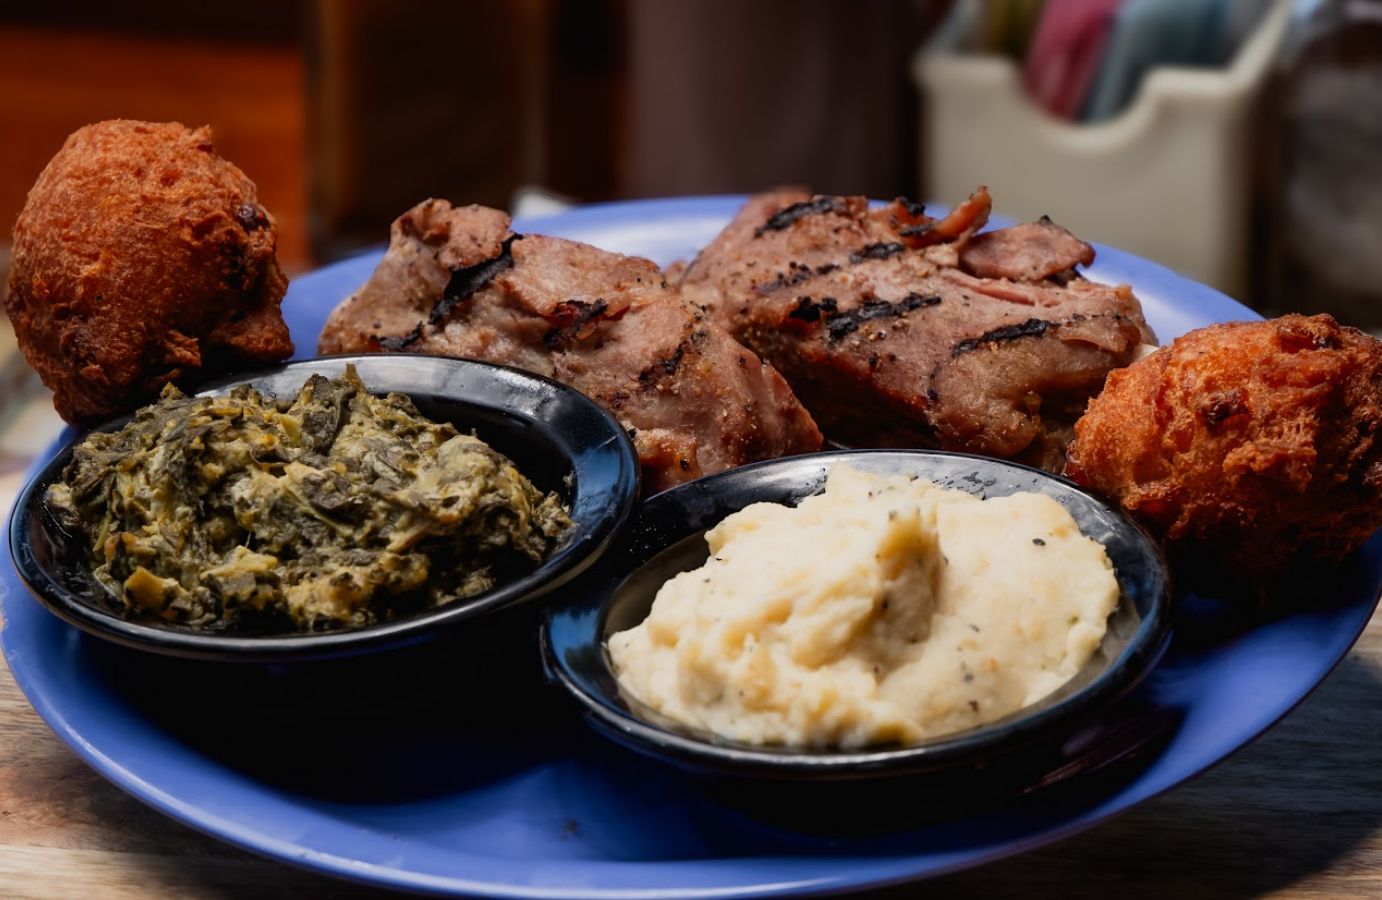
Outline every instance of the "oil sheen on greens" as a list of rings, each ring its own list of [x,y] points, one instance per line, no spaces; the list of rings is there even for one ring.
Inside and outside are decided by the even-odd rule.
[[[351,368],[338,380],[312,375],[294,400],[268,398],[246,386],[216,398],[189,398],[171,387],[119,432],[93,434],[78,446],[61,480],[50,488],[46,499],[62,527],[89,539],[95,575],[134,617],[152,616],[201,630],[257,633],[324,630],[367,625],[477,594],[508,577],[534,568],[571,522],[557,495],[541,493],[507,458],[476,438],[427,420],[404,395],[371,396]]]

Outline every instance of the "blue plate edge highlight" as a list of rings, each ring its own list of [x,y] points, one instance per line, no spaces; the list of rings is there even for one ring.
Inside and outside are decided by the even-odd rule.
[[[1111,797],[1064,824],[952,862],[918,870],[915,857],[873,858],[862,861],[866,871],[799,879],[767,879],[748,885],[660,890],[635,886],[600,888],[554,888],[503,882],[435,877],[377,866],[328,852],[303,848],[251,831],[234,822],[192,807],[130,771],[69,725],[36,679],[40,672],[26,670],[24,653],[14,646],[13,616],[8,615],[0,639],[17,683],[48,724],[93,767],[144,802],[197,829],[240,846],[303,867],[371,884],[429,891],[461,891],[496,896],[531,897],[612,897],[645,896],[682,897],[771,896],[885,885],[955,871],[1053,843],[1156,796],[1212,767],[1263,733],[1301,703],[1340,662],[1368,624],[1375,598],[1350,639],[1317,679],[1284,709],[1261,721],[1257,732],[1196,770],[1108,810]],[[1099,247],[1100,260],[1089,271],[1098,280],[1131,280],[1141,296],[1145,285],[1154,285],[1153,295],[1161,295],[1168,288],[1186,290],[1199,307],[1190,318],[1259,318],[1224,296],[1165,269],[1109,248]],[[701,204],[709,213],[719,203],[727,216],[737,207],[738,198],[713,197],[603,205],[521,223],[522,229],[537,230],[550,226],[558,233],[567,228],[625,223],[630,212],[646,212],[670,219],[687,203]],[[375,251],[319,272],[341,276],[371,269]],[[719,861],[734,869],[775,864],[776,857],[745,857]],[[850,857],[812,857],[816,861],[859,867],[861,861]],[[0,601],[7,607],[14,592],[11,578]],[[635,863],[633,868],[662,867],[665,863]],[[595,867],[607,872],[611,864],[605,863]],[[1175,335],[1159,332],[1163,341]]]

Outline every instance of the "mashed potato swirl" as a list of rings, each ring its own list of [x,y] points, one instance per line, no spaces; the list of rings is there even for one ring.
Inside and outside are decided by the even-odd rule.
[[[793,507],[758,503],[730,516],[706,534],[711,556],[701,568],[675,576],[661,588],[646,621],[609,639],[608,647],[620,685],[637,700],[680,722],[751,744],[854,748],[883,743],[909,743],[982,725],[1042,699],[1078,673],[1099,646],[1120,591],[1103,545],[1083,536],[1068,512],[1049,496],[1027,493],[984,500],[922,480],[872,475],[840,464],[831,471],[825,491]]]

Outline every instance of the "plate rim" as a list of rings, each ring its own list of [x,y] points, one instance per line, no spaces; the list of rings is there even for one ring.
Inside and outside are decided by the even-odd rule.
[[[268,837],[213,812],[196,809],[144,779],[108,755],[66,721],[38,680],[42,668],[25,659],[24,649],[16,645],[15,617],[6,615],[0,642],[16,684],[54,732],[100,773],[138,799],[198,831],[289,864],[367,884],[427,891],[506,897],[574,898],[780,896],[886,886],[932,877],[977,866],[1054,843],[1163,794],[1228,759],[1301,705],[1346,656],[1371,619],[1370,612],[1320,677],[1289,704],[1254,729],[1253,733],[1225,752],[1155,790],[1145,792],[1113,809],[1106,809],[1111,797],[1101,795],[1099,801],[1057,824],[944,862],[918,864],[917,853],[871,858],[867,874],[848,869],[817,877],[755,881],[749,885],[662,889],[633,886],[606,888],[551,887],[453,877],[435,877],[376,865]],[[1099,257],[1088,273],[1097,280],[1130,268],[1142,273],[1134,282],[1159,281],[1182,290],[1199,305],[1194,320],[1253,319],[1261,317],[1217,291],[1136,256],[1096,244]],[[524,230],[553,226],[557,234],[568,225],[622,219],[632,212],[673,211],[689,202],[704,205],[724,204],[725,219],[744,198],[732,196],[663,198],[598,205],[514,223]],[[357,269],[381,252],[374,250],[316,271],[317,276],[351,263]],[[816,860],[858,865],[856,856],[812,856]],[[781,857],[734,857],[737,862],[769,863]],[[8,608],[16,591],[2,590],[0,604]],[[600,860],[594,867],[608,869],[612,864]],[[663,867],[661,862],[626,865]],[[50,447],[33,468],[52,455]],[[52,615],[36,606],[29,613]],[[1378,599],[1375,595],[1368,606],[1374,610]],[[561,860],[579,865],[585,860]],[[19,602],[33,603],[22,595]]]

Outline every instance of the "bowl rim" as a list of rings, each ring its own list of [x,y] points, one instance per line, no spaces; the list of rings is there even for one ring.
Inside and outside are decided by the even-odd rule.
[[[614,465],[612,482],[587,505],[572,504],[573,524],[569,540],[532,571],[465,600],[395,620],[357,628],[321,632],[262,635],[213,634],[126,619],[84,598],[35,558],[29,537],[29,515],[47,516],[42,495],[66,465],[76,445],[94,431],[118,429],[133,418],[133,412],[81,430],[33,469],[9,513],[8,548],[20,579],[40,603],[63,620],[90,634],[134,649],[190,659],[274,663],[346,657],[420,643],[460,623],[545,596],[580,575],[608,549],[631,515],[639,493],[640,468],[636,452],[624,428],[603,408],[578,391],[552,379],[514,367],[474,359],[410,353],[332,354],[289,361],[198,385],[195,396],[206,396],[295,371],[303,372],[303,380],[324,369],[354,364],[368,385],[371,369],[401,362],[430,371],[456,370],[491,381],[518,385],[535,396],[538,392],[555,393],[574,405],[584,424],[600,427],[603,439],[582,448],[583,457],[564,452],[578,502],[582,470],[600,462]],[[560,424],[497,404],[453,396],[447,401],[545,427],[549,434],[561,434]],[[386,384],[375,391],[422,395],[421,385],[411,391]]]
[[[1118,509],[1068,479],[1019,463],[959,452],[923,449],[850,449],[804,454],[747,465],[668,489],[645,501],[623,532],[619,544],[575,585],[571,600],[545,611],[538,633],[547,679],[565,689],[578,703],[596,730],[637,752],[697,770],[764,778],[824,780],[865,778],[876,775],[918,774],[967,763],[978,763],[1030,744],[1064,725],[1078,724],[1127,694],[1150,671],[1170,643],[1172,627],[1170,576],[1163,550],[1148,532]],[[647,503],[666,502],[751,479],[779,468],[808,465],[825,468],[860,457],[881,455],[958,459],[1035,476],[1114,517],[1122,535],[1148,564],[1150,607],[1126,645],[1098,677],[1053,702],[1023,716],[1023,709],[993,722],[914,745],[854,750],[834,750],[751,744],[719,738],[689,727],[674,730],[638,717],[625,697],[593,696],[556,648],[551,628],[555,619],[578,609],[594,629],[600,664],[613,680],[606,643],[600,635],[619,587],[659,554],[695,533],[682,531],[650,548],[646,561],[621,574],[605,572],[643,524]],[[613,580],[615,587],[596,600],[590,594],[603,591]],[[1120,576],[1120,603],[1128,597]]]

